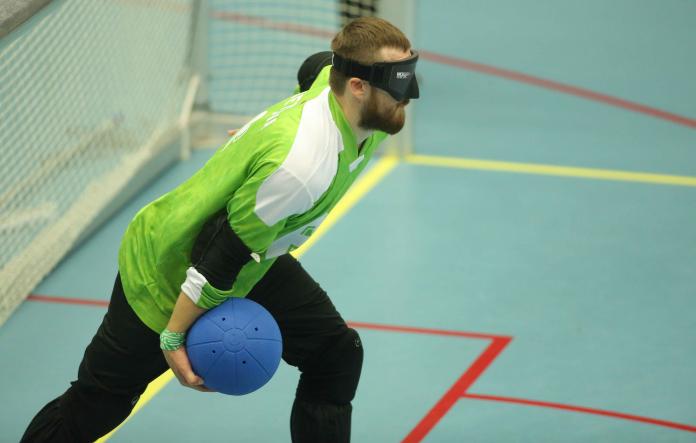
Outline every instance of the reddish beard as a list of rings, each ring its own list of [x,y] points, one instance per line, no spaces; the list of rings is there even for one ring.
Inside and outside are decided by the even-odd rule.
[[[394,107],[386,109],[379,107],[376,90],[366,104],[361,114],[359,125],[361,128],[369,130],[379,130],[387,133],[393,135],[397,133],[403,128],[405,121],[405,114],[404,107],[409,101],[397,103]]]

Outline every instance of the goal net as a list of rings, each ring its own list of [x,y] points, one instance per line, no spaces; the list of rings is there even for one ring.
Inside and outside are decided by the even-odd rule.
[[[379,13],[380,4],[390,3],[401,11],[403,2],[338,0],[55,0],[0,41],[0,212],[0,324],[73,247],[120,205],[135,185],[142,186],[161,169],[163,160],[186,156],[191,127],[198,126],[207,134],[227,135],[221,128],[211,129],[210,122],[223,115],[227,130],[294,92],[297,71],[303,60],[312,53],[329,49],[330,40],[340,27],[352,18]],[[188,120],[195,107],[198,120]]]
[[[156,0],[55,1],[0,41],[0,224],[0,324],[71,248],[104,209],[164,145],[163,139],[178,128],[178,122],[190,77],[187,67],[187,50],[190,40],[192,1]]]

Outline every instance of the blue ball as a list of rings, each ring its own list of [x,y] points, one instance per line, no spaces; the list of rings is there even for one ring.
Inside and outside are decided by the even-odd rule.
[[[255,391],[267,383],[278,368],[282,353],[282,339],[279,327],[270,313],[262,306],[254,301],[241,298],[232,298],[203,314],[192,326],[187,335],[186,347],[193,371],[203,379],[206,387],[219,392],[232,395],[243,395]]]

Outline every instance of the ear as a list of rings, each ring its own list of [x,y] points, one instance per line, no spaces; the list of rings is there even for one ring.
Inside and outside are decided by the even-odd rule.
[[[361,101],[367,98],[368,90],[368,86],[367,88],[366,82],[356,77],[352,77],[348,79],[347,87],[348,89],[354,97]]]

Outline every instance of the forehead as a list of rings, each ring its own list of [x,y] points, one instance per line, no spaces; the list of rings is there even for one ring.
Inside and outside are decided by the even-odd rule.
[[[389,47],[384,47],[379,50],[378,55],[378,60],[382,60],[384,61],[391,62],[405,59],[411,56],[410,50],[406,51],[399,48]]]

